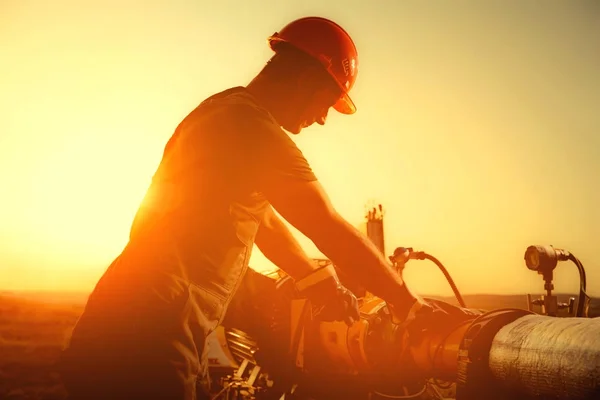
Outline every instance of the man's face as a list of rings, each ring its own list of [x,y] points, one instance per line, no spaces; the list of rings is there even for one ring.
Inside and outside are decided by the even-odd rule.
[[[301,77],[298,82],[298,88],[293,99],[291,99],[290,104],[291,109],[287,123],[283,124],[284,129],[294,134],[300,133],[302,129],[311,126],[316,122],[320,125],[324,125],[326,121],[329,110],[342,96],[342,92],[332,78],[324,72],[320,71],[311,71]]]

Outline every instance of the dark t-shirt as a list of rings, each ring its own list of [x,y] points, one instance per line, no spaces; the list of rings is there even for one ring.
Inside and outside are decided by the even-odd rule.
[[[89,298],[85,309],[72,334],[68,349],[63,355],[64,370],[83,371],[85,376],[96,376],[88,368],[106,368],[112,374],[129,374],[145,365],[161,368],[180,368],[185,374],[186,385],[195,380],[190,378],[202,372],[199,361],[206,358],[204,339],[219,324],[247,268],[255,237],[268,204],[267,194],[286,189],[284,183],[291,180],[312,181],[316,179],[302,153],[266,110],[262,108],[244,88],[233,88],[213,96],[203,102],[182,121],[165,148],[164,155],[132,225],[129,243],[104,274]]]
[[[189,257],[189,269],[199,269],[198,257],[208,262],[224,282],[218,282],[230,290],[233,283],[229,276],[225,252],[241,243],[246,247],[252,248],[258,226],[268,202],[263,192],[283,190],[285,181],[293,180],[312,181],[316,178],[301,151],[274,119],[243,87],[230,89],[210,97],[202,103],[181,122],[165,149],[164,155],[138,216],[132,227],[131,240],[150,234],[161,236],[170,235],[178,244],[183,258]],[[154,230],[153,225],[160,226],[160,231]]]
[[[130,236],[130,256],[121,255],[121,263],[130,271],[138,270],[145,277],[152,271],[170,274],[199,288],[210,304],[205,311],[213,320],[221,317],[222,308],[229,300],[247,266],[257,231],[268,203],[265,193],[285,190],[285,183],[291,180],[312,181],[316,178],[302,153],[291,138],[281,128],[267,110],[261,107],[245,88],[237,87],[217,94],[205,100],[182,121],[165,147],[164,155],[133,223]]]

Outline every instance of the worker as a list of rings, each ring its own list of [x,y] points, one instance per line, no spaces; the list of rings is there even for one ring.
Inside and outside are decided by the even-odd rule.
[[[61,366],[63,381],[71,399],[197,399],[208,391],[206,338],[221,322],[247,268],[254,243],[266,257],[293,277],[299,290],[312,300],[336,311],[337,318],[351,324],[359,317],[356,297],[341,284],[332,268],[320,268],[306,255],[278,214],[313,241],[319,249],[341,269],[361,281],[368,290],[386,300],[400,316],[425,306],[407,287],[374,245],[336,211],[302,153],[287,133],[296,134],[315,123],[324,125],[330,108],[344,114],[353,114],[357,110],[349,94],[356,81],[359,63],[356,47],[348,33],[330,19],[308,17],[293,21],[267,40],[274,54],[250,84],[225,90],[202,101],[177,127],[165,147],[162,159],[133,221],[128,242],[97,283],[62,355]]]

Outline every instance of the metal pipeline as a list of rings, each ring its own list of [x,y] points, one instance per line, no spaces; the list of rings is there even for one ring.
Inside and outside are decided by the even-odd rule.
[[[466,333],[469,329],[475,318],[459,324],[447,332],[440,332],[429,335],[417,344],[409,346],[409,352],[414,365],[424,376],[451,381],[455,380],[457,376],[457,362],[461,343]]]
[[[466,331],[458,352],[457,375],[457,400],[478,400],[482,398],[498,400],[515,399],[591,400],[600,398],[600,324],[600,319],[574,318],[558,318],[538,315],[517,310],[499,310],[485,315],[475,321]]]
[[[493,377],[512,393],[519,393],[519,398],[583,399],[600,399],[600,319],[574,318],[555,318],[537,315],[529,315],[516,320],[500,329],[493,339],[489,354],[489,369]]]

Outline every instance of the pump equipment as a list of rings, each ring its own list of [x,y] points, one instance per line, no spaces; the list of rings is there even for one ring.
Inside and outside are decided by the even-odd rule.
[[[308,300],[298,297],[291,279],[276,274],[270,277],[249,270],[222,326],[215,331],[211,343],[212,360],[211,373],[216,382],[215,399],[262,400],[323,400],[336,398],[370,400],[397,398],[477,400],[484,398],[493,400],[522,399],[592,400],[600,397],[600,318],[557,318],[521,309],[502,309],[487,311],[454,306],[437,300],[428,299],[453,317],[415,334],[395,323],[393,312],[383,300],[372,295],[360,297],[360,320],[349,327],[343,322],[320,320]],[[585,275],[582,264],[571,253],[546,246],[530,246],[525,257],[527,267],[542,274],[546,282],[551,282],[551,274],[559,260],[576,260],[582,278],[581,291],[585,296]],[[391,258],[399,265],[411,259],[436,258],[400,247]]]

